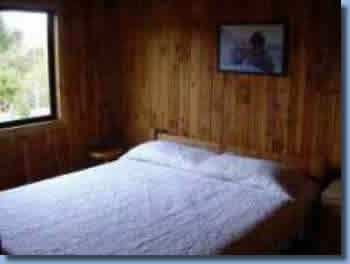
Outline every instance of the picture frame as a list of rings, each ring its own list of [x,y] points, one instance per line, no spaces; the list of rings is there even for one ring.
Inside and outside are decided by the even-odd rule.
[[[287,25],[282,24],[223,24],[217,26],[217,35],[218,39],[217,48],[217,70],[220,72],[227,72],[243,74],[266,75],[282,76],[287,74]]]

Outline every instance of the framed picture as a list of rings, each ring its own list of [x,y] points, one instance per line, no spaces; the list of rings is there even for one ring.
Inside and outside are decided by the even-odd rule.
[[[218,26],[218,71],[225,72],[232,72],[250,74],[275,75],[284,75],[286,72],[287,59],[286,52],[286,26],[283,24],[243,24],[239,25],[222,25]]]

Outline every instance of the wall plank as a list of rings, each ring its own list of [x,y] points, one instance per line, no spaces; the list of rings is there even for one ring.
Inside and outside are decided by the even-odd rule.
[[[147,121],[142,123],[142,128],[133,126],[135,116],[142,113],[134,113],[130,116],[128,125],[120,124],[119,130],[135,135],[140,130],[145,131],[152,127],[164,128],[174,133],[221,143],[231,146],[239,150],[253,152],[264,155],[289,153],[302,156],[321,154],[326,156],[331,166],[339,167],[341,159],[340,152],[340,124],[341,120],[340,105],[340,9],[339,4],[331,0],[315,1],[295,1],[259,0],[235,1],[223,0],[218,3],[206,0],[178,1],[147,1],[147,9],[143,6],[136,7],[131,0],[122,2],[124,6],[134,6],[121,16],[121,22],[124,26],[119,38],[128,43],[129,48],[140,49],[146,45],[149,53],[138,53],[138,63],[144,70],[122,74],[120,93],[133,92],[125,103],[127,109],[135,109],[132,103],[134,97],[142,96],[145,86],[151,96],[152,111]],[[216,25],[222,23],[248,23],[250,22],[265,23],[282,22],[287,23],[289,28],[288,44],[289,46],[288,75],[284,77],[247,76],[234,74],[225,74],[216,72]],[[143,38],[129,39],[134,28],[126,26],[132,24],[139,28],[142,23],[147,24],[148,29]],[[125,138],[120,139],[130,146],[143,141],[145,138]],[[119,56],[121,65],[128,61],[130,54],[120,50]],[[153,15],[141,18],[131,15],[139,12],[143,8],[145,13]],[[134,78],[139,80],[135,85]],[[139,107],[137,111],[145,111]]]
[[[117,143],[130,146],[146,141],[151,127],[167,129],[175,134],[214,141],[242,151],[268,156],[286,153],[300,155],[321,154],[326,156],[331,166],[341,167],[341,99],[340,76],[340,4],[333,0],[309,1],[248,0],[244,1],[223,0],[218,3],[208,0],[182,0],[174,1],[144,0],[96,1],[12,0],[9,2],[28,6],[45,7],[58,10],[59,31],[61,120],[57,125],[0,132],[0,149],[1,161],[0,190],[50,177],[88,166],[87,154],[92,145]],[[222,23],[250,23],[286,22],[289,27],[289,69],[287,77],[249,76],[216,72],[216,25]],[[8,1],[1,0],[0,4]]]

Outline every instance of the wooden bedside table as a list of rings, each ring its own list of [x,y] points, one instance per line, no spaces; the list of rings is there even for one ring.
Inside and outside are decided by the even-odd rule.
[[[341,180],[336,180],[322,193],[321,200],[321,208],[320,231],[320,247],[319,245],[320,254],[335,255],[342,255],[342,230],[341,225],[342,223],[341,218],[342,190]]]
[[[322,203],[326,205],[334,206],[340,209],[341,209],[342,189],[341,180],[336,180],[323,192],[322,197]]]
[[[92,151],[89,153],[89,157],[93,160],[97,162],[105,163],[113,161],[118,159],[124,154],[124,150],[123,149],[118,147],[114,148],[108,147],[110,148],[104,148],[96,149]]]

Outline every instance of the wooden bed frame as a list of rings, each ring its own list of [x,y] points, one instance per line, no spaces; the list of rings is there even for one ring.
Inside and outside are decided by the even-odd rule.
[[[188,145],[194,146],[206,149],[215,152],[219,153],[222,152],[221,146],[218,144],[211,142],[199,140],[196,139],[179,136],[169,134],[166,130],[156,129],[151,129],[151,139],[155,140],[159,139],[160,140],[165,140],[183,144]]]
[[[314,179],[296,171],[292,171],[292,173],[286,176],[287,183],[296,188],[297,191],[293,193],[294,201],[287,203],[267,217],[265,220],[257,224],[251,231],[246,234],[238,241],[233,242],[233,244],[222,250],[220,255],[266,255],[299,254],[308,255],[312,254],[311,239],[315,231],[315,225],[317,228],[318,214],[315,205],[319,200],[321,186]],[[151,134],[151,139],[161,139],[203,148],[219,153],[228,152],[224,147],[214,143],[172,135],[166,131],[157,129],[152,129]],[[281,251],[279,246],[281,241],[297,241],[297,247],[292,248],[292,251]],[[2,254],[8,254],[0,248]],[[301,242],[302,246],[298,248]]]
[[[254,153],[241,152],[234,149],[210,142],[179,136],[169,134],[166,130],[156,129],[152,129],[150,137],[154,140],[165,140],[183,144],[202,148],[219,153],[227,152],[232,154],[255,158],[266,159],[280,162],[282,169],[285,168],[285,172],[280,182],[285,189],[296,201],[288,204],[278,210],[267,219],[246,235],[238,242],[231,247],[224,250],[224,254],[233,255],[257,254],[259,255],[301,254],[312,254],[312,245],[311,240],[317,230],[319,209],[319,202],[324,176],[324,163],[322,158],[318,157],[309,158],[286,155],[282,156],[278,155],[265,156],[263,157]],[[288,241],[292,240],[297,241],[297,247],[291,251],[283,252],[276,250],[276,241]],[[303,234],[303,240],[297,238],[301,230]],[[305,250],[304,245],[311,248]],[[266,234],[272,235],[266,238]],[[298,248],[301,242],[302,246]]]

